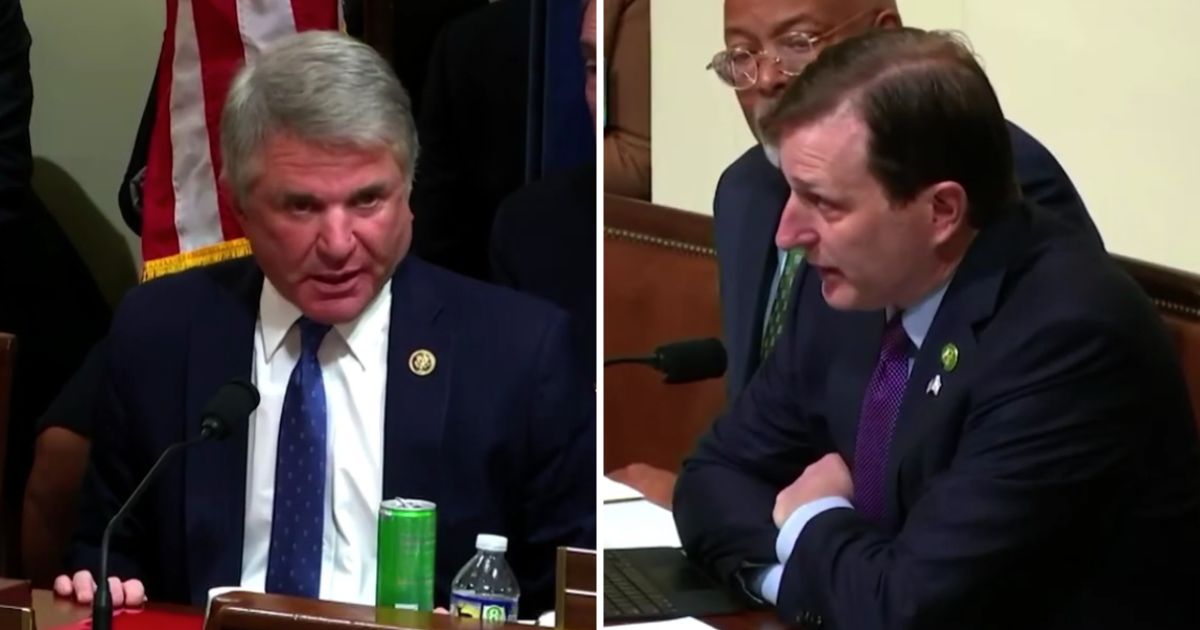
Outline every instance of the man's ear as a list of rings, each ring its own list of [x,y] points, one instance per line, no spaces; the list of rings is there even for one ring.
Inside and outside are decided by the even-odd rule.
[[[948,181],[935,184],[929,187],[924,194],[930,207],[930,219],[933,224],[933,230],[935,245],[940,245],[969,224],[969,205],[967,195],[964,188],[956,182]]]
[[[902,20],[898,12],[894,9],[888,8],[877,14],[873,22],[874,28],[898,28],[903,26]]]

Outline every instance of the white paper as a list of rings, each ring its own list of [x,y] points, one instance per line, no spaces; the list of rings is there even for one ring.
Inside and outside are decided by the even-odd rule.
[[[714,627],[703,622],[693,617],[685,617],[670,620],[640,623],[622,624],[619,626],[623,630],[714,630]]]
[[[633,499],[638,499],[643,498],[642,493],[627,485],[616,481],[606,476],[602,477],[600,490],[603,503]]]
[[[681,544],[671,512],[644,500],[632,501],[604,504],[601,509],[601,518],[604,525],[602,549],[620,549],[654,547],[669,547],[680,548]]]

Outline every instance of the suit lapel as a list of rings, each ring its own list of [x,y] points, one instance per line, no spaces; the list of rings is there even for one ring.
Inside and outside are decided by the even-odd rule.
[[[739,210],[746,212],[744,237],[735,240],[745,249],[735,258],[739,263],[738,278],[754,278],[755,282],[738,282],[735,286],[735,302],[741,310],[742,332],[745,336],[743,347],[748,349],[744,373],[748,379],[757,368],[763,320],[778,257],[774,237],[782,211],[790,192],[783,178],[760,150],[754,151],[757,176],[751,186],[747,207]]]
[[[835,353],[837,364],[830,366],[828,384],[830,395],[828,426],[834,441],[853,469],[857,430],[866,388],[876,364],[886,317],[883,311],[867,312],[849,312],[842,315],[847,326],[831,337],[839,344],[839,352]]]
[[[968,384],[981,377],[975,373],[973,361],[977,354],[979,332],[996,310],[1003,282],[1012,258],[1024,251],[1027,217],[1023,211],[1016,211],[1015,215],[981,232],[972,245],[950,284],[914,362],[893,434],[884,487],[893,489],[887,494],[888,512],[897,528],[904,520],[905,492],[916,489],[904,483],[901,474],[906,459],[920,450],[922,444],[931,442],[930,436],[961,431]],[[952,369],[942,360],[943,350],[951,345],[957,349],[957,360]]]
[[[980,311],[969,307],[979,305],[977,291],[987,287],[977,284],[968,292],[975,295],[960,294],[953,299],[948,291],[914,361],[894,430],[885,477],[884,488],[891,488],[892,492],[885,492],[886,512],[896,527],[903,519],[903,506],[909,504],[905,496],[907,488],[901,483],[900,471],[906,456],[912,454],[931,433],[960,429],[952,423],[961,410],[977,344],[972,325]],[[941,354],[948,343],[958,348],[959,363],[954,370],[944,369]],[[955,312],[964,305],[968,307],[968,312]]]
[[[202,603],[206,597],[205,585],[240,583],[243,542],[248,429],[243,424],[225,441],[197,445],[185,454],[185,519],[189,581],[193,603]],[[185,426],[188,439],[199,437],[199,417],[204,406],[221,385],[234,378],[250,381],[253,358],[254,333],[263,278],[257,266],[250,259],[209,269],[207,308],[193,318],[188,359]]]
[[[455,351],[453,339],[443,326],[436,325],[443,307],[429,270],[423,262],[409,257],[398,267],[391,284],[392,306],[389,333],[387,388],[385,408],[383,498],[399,497],[434,500],[439,496],[444,427]],[[433,358],[436,364],[426,375],[421,360],[414,366],[414,353]]]

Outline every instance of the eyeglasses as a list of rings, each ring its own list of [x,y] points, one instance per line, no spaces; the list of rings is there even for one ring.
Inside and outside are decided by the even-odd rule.
[[[745,90],[757,84],[761,61],[765,58],[775,63],[781,73],[788,77],[798,76],[815,57],[819,46],[823,45],[835,34],[872,11],[868,10],[860,13],[820,34],[797,31],[790,32],[778,38],[762,50],[752,51],[739,47],[723,50],[715,55],[705,69],[713,70],[721,81],[736,90]]]

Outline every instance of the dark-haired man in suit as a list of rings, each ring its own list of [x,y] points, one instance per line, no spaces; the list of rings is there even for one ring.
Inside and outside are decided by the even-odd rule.
[[[719,261],[723,337],[730,357],[726,380],[729,403],[737,397],[773,345],[781,312],[793,285],[812,271],[803,262],[803,252],[784,252],[772,242],[789,191],[774,156],[760,144],[752,147],[727,168],[720,178],[714,201],[715,242]],[[898,27],[902,22],[894,0],[724,0],[725,49],[713,57],[710,67],[720,80],[733,89],[754,136],[759,137],[758,118],[824,46],[873,29]],[[1098,233],[1070,179],[1045,146],[1011,122],[1008,126],[1017,177],[1024,197],[1058,213],[1070,223],[1099,240]]]
[[[1181,630],[1200,626],[1200,445],[1177,356],[1156,308],[1092,237],[1019,196],[1009,133],[996,94],[969,49],[950,35],[889,28],[846,40],[825,50],[783,94],[761,123],[764,142],[777,149],[789,193],[775,237],[781,249],[803,248],[812,271],[798,283],[776,347],[727,414],[716,422],[684,465],[673,500],[676,520],[687,554],[753,595],[774,603],[787,622],[854,630],[1030,628],[1094,630],[1139,627]]]

